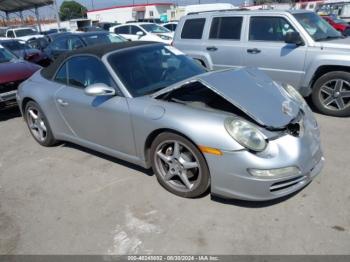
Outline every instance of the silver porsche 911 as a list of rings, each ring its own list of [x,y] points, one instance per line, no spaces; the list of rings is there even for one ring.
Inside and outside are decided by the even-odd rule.
[[[300,189],[309,183],[322,169],[324,160],[320,145],[319,130],[315,119],[307,104],[293,87],[280,85],[256,69],[227,70],[208,72],[195,62],[173,47],[158,43],[146,42],[128,42],[95,47],[90,47],[70,52],[58,58],[51,66],[38,72],[20,86],[17,96],[18,103],[32,135],[37,142],[44,146],[53,146],[59,141],[69,141],[147,168],[152,167],[160,184],[170,192],[183,197],[198,197],[210,190],[213,195],[250,200],[268,200],[287,195]]]

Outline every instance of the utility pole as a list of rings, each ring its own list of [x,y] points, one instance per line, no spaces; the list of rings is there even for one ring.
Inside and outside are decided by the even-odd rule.
[[[57,3],[57,0],[54,0],[53,3],[56,17],[57,25],[58,25],[58,29],[59,29],[61,28],[60,21],[59,11]]]

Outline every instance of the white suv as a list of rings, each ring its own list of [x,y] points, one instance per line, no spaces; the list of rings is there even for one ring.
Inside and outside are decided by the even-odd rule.
[[[168,44],[172,43],[174,33],[164,27],[161,26],[154,23],[128,23],[126,24],[114,26],[110,28],[110,32],[118,34],[129,40],[134,41],[142,40],[143,41],[151,41],[162,42]]]
[[[30,39],[43,37],[43,35],[39,34],[35,29],[28,27],[25,27],[21,28],[12,28],[7,30],[5,36],[8,38],[14,38],[20,40],[27,41]]]

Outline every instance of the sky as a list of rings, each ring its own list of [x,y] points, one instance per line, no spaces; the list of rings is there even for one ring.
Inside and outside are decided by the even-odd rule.
[[[243,0],[74,0],[85,6],[88,10],[108,7],[122,5],[138,4],[151,3],[174,3],[178,5],[202,4],[213,3],[231,3],[235,5],[239,5],[245,1]],[[54,10],[52,6],[46,6],[48,7],[43,7],[39,9],[39,13],[41,17],[46,18],[54,18]],[[34,15],[33,12],[27,11],[24,12],[24,16],[30,15]],[[4,13],[0,12],[0,19],[5,17]],[[57,0],[58,7],[64,0]],[[10,17],[19,17],[14,14],[11,14]]]

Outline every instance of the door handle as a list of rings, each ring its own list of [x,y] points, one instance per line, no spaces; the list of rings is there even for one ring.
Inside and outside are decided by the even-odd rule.
[[[218,49],[218,48],[214,46],[210,46],[206,48],[208,51],[217,51]]]
[[[256,48],[252,48],[254,49],[247,49],[247,52],[253,54],[257,54],[261,52],[261,50]]]
[[[58,98],[57,101],[61,106],[68,106],[69,104],[69,103],[60,98]]]

